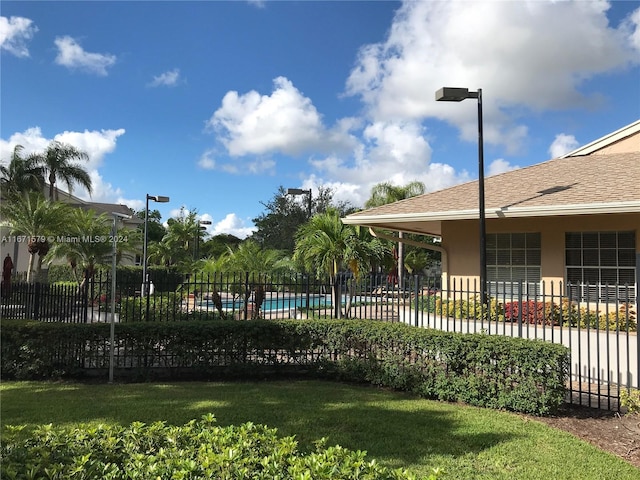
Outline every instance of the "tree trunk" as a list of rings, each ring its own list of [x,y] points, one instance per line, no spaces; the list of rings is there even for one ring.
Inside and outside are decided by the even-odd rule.
[[[338,276],[339,275],[335,274],[330,277],[332,296],[332,304],[335,318],[338,319],[342,318],[341,298],[340,291],[340,286],[338,282]]]
[[[353,300],[354,299],[356,290],[355,287],[356,279],[349,278],[346,282],[347,287],[346,292],[347,290],[347,296],[345,308],[345,318],[351,318],[350,313]]]
[[[51,172],[49,176],[49,198],[52,202],[54,200],[55,184],[55,176],[54,172]]]
[[[30,252],[29,257],[27,273],[27,283],[31,283],[33,266],[34,260],[34,254]]]

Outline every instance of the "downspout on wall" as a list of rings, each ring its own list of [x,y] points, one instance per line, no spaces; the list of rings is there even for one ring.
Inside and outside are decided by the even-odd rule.
[[[402,243],[434,251],[441,253],[442,275],[442,285],[448,287],[448,253],[444,247],[426,243],[420,242],[405,238],[399,239],[401,238],[374,231],[373,227],[369,227],[369,233],[374,237],[391,241],[397,243],[402,242]]]

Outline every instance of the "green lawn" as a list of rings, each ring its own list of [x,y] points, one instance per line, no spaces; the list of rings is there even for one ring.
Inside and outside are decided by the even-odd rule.
[[[338,444],[353,450],[366,450],[369,456],[390,467],[405,467],[419,475],[427,475],[434,466],[445,469],[444,479],[595,479],[639,479],[640,471],[627,463],[565,433],[513,414],[459,405],[428,401],[411,395],[372,388],[317,381],[241,383],[100,384],[5,382],[0,385],[2,425],[37,424],[72,424],[80,422],[115,422],[123,425],[136,421],[149,422],[163,420],[170,424],[182,424],[211,411],[221,425],[238,424],[250,421],[278,428],[281,436],[295,435],[303,450],[310,450],[317,439],[327,436],[329,445]]]

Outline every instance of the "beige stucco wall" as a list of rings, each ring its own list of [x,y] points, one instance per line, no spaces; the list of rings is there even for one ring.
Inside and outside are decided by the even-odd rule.
[[[640,132],[629,136],[614,143],[598,150],[590,154],[592,155],[606,154],[615,153],[636,152],[640,151]]]
[[[546,282],[555,282],[564,281],[565,267],[565,232],[607,231],[636,231],[636,253],[640,256],[640,214],[610,214],[608,215],[594,215],[520,218],[516,219],[487,219],[486,225],[487,233],[517,233],[540,232],[542,247],[541,267],[542,280]],[[443,265],[443,282],[447,280],[478,282],[479,276],[479,226],[476,220],[442,222],[442,247],[446,249],[448,256],[448,263]]]
[[[14,264],[14,272],[25,273],[28,269],[29,254],[27,246],[27,240],[25,236],[19,235],[11,235],[11,228],[0,224],[0,258],[4,259],[8,253],[11,257]],[[135,261],[127,256],[119,260],[119,265],[135,265]],[[64,259],[55,259],[52,263],[58,265],[67,263]],[[38,258],[37,254],[34,259],[34,263],[33,268],[35,269]],[[42,264],[42,270],[48,269],[48,264]]]

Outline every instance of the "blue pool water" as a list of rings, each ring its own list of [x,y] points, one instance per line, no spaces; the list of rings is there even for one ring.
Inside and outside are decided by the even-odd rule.
[[[280,311],[293,310],[299,307],[307,307],[307,295],[301,296],[275,297],[265,299],[262,305],[262,311]],[[331,300],[330,296],[320,295],[309,295],[309,307],[322,307],[331,305]],[[233,310],[237,311],[244,309],[244,303],[241,301],[222,301],[223,309],[229,311]],[[211,301],[204,301],[199,303],[199,306],[204,309],[216,310],[215,304]]]

